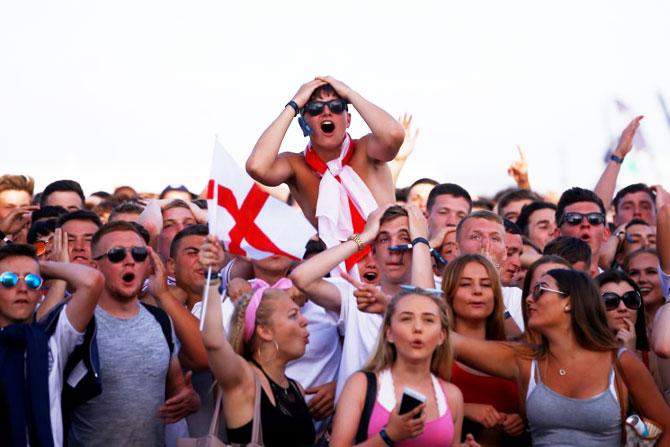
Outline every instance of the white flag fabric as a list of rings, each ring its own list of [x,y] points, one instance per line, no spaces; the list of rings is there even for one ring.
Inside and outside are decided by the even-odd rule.
[[[226,248],[231,254],[247,256],[253,259],[261,259],[274,255],[284,255],[296,259],[302,259],[306,243],[317,232],[300,211],[271,196],[249,177],[247,173],[241,169],[227,151],[216,141],[207,195],[210,232],[224,242]]]

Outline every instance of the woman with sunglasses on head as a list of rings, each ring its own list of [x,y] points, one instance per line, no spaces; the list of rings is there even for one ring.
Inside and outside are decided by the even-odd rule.
[[[572,265],[562,257],[557,255],[543,255],[530,265],[524,279],[522,291],[522,311],[524,324],[527,328],[528,321],[527,300],[531,295],[534,288],[540,281],[540,278],[548,271],[554,269],[572,269]],[[535,344],[539,342],[537,338],[537,332],[533,331],[526,331],[523,335],[524,340],[531,344]]]
[[[514,380],[520,385],[525,404],[533,446],[587,445],[592,446],[611,446],[619,444],[622,434],[622,415],[626,414],[628,399],[620,396],[631,396],[638,413],[657,422],[665,431],[657,445],[670,445],[670,411],[654,384],[653,379],[644,365],[633,353],[619,349],[619,345],[607,326],[605,312],[598,289],[589,276],[581,272],[564,269],[552,269],[542,275],[526,300],[528,331],[535,333],[536,344],[478,340],[454,334],[452,338],[458,359],[468,365],[489,374]],[[617,362],[619,366],[620,373],[614,373]]]
[[[645,323],[645,314],[640,291],[637,285],[630,277],[623,272],[616,270],[609,270],[598,275],[595,279],[599,286],[602,298],[606,311],[608,326],[621,346],[632,352],[637,352],[648,367],[648,360],[649,348]]]
[[[459,446],[464,404],[459,389],[449,382],[452,358],[449,342],[447,308],[439,290],[423,289],[413,286],[401,286],[402,290],[391,299],[386,310],[376,349],[361,372],[354,373],[347,382],[338,402],[331,441],[331,447],[356,445],[367,446]],[[404,388],[409,388],[425,398],[423,402],[405,413],[399,414]],[[479,445],[469,436],[466,445]]]
[[[443,277],[442,286],[449,308],[454,333],[482,340],[506,340],[504,325],[504,307],[500,282],[497,272],[491,262],[481,255],[469,254],[457,258],[448,264]],[[504,445],[523,445],[527,443],[526,439],[519,437],[525,433],[525,424],[521,414],[517,385],[513,381],[491,376],[454,361],[452,369],[452,382],[463,392],[464,404],[464,433],[474,433],[476,439],[483,445],[497,446]]]
[[[309,446],[315,443],[315,434],[313,422],[304,399],[303,391],[295,381],[286,377],[285,372],[287,363],[302,356],[309,339],[306,319],[300,314],[300,309],[285,290],[292,286],[290,280],[283,278],[270,287],[256,289],[253,293],[242,296],[238,301],[232,317],[228,341],[221,329],[223,325],[220,300],[209,299],[205,309],[203,335],[203,340],[207,353],[211,370],[223,394],[223,410],[229,442],[245,444],[251,442],[257,383],[260,382],[260,414],[263,440],[265,446]],[[217,264],[222,257],[222,248],[216,237],[209,235],[200,250],[199,257],[204,269]],[[212,282],[211,295],[216,296],[219,278]]]

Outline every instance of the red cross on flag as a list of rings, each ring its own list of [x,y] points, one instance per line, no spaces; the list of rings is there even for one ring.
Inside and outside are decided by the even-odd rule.
[[[231,254],[245,256],[255,259],[261,259],[274,255],[282,255],[297,259],[302,259],[306,243],[317,232],[300,211],[271,196],[249,177],[237,164],[217,140],[215,144],[212,169],[207,192],[210,232],[224,242],[226,248]]]

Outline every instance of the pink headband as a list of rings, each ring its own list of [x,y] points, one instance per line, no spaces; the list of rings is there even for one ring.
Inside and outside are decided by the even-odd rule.
[[[266,282],[260,279],[254,279],[251,284],[254,292],[245,312],[244,329],[244,341],[248,343],[251,339],[254,333],[256,324],[256,316],[258,308],[260,304],[263,293],[267,288],[281,289],[285,290],[291,288],[293,285],[291,280],[284,277],[271,286]]]

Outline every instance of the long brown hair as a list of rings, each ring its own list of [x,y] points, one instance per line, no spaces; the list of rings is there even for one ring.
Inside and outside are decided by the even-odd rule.
[[[572,331],[579,346],[589,351],[616,351],[619,346],[608,326],[605,311],[597,285],[590,276],[580,271],[565,269],[552,269],[546,273],[556,280],[558,289],[571,299],[570,314]],[[536,347],[536,356],[542,358],[548,353],[548,340],[542,335],[540,344]]]
[[[385,314],[375,350],[363,368],[364,370],[376,373],[391,367],[397,358],[397,353],[395,345],[389,342],[386,337],[386,332],[390,328],[392,318],[395,313],[398,302],[403,299],[411,299],[411,296],[421,295],[429,298],[438,306],[438,313],[442,329],[447,333],[442,344],[438,346],[433,353],[430,366],[430,372],[445,381],[449,381],[451,374],[453,355],[448,335],[449,329],[449,323],[446,303],[444,299],[421,289],[411,291],[407,290],[402,290],[392,297],[388,305]]]
[[[448,264],[443,275],[442,284],[442,289],[445,295],[448,306],[448,311],[452,322],[458,317],[454,313],[454,308],[453,304],[455,296],[458,290],[461,277],[466,266],[471,263],[476,263],[482,265],[485,269],[490,280],[493,293],[494,306],[492,312],[486,319],[486,340],[506,340],[504,325],[504,307],[500,280],[497,271],[491,262],[483,256],[478,254],[466,254],[457,258]]]

